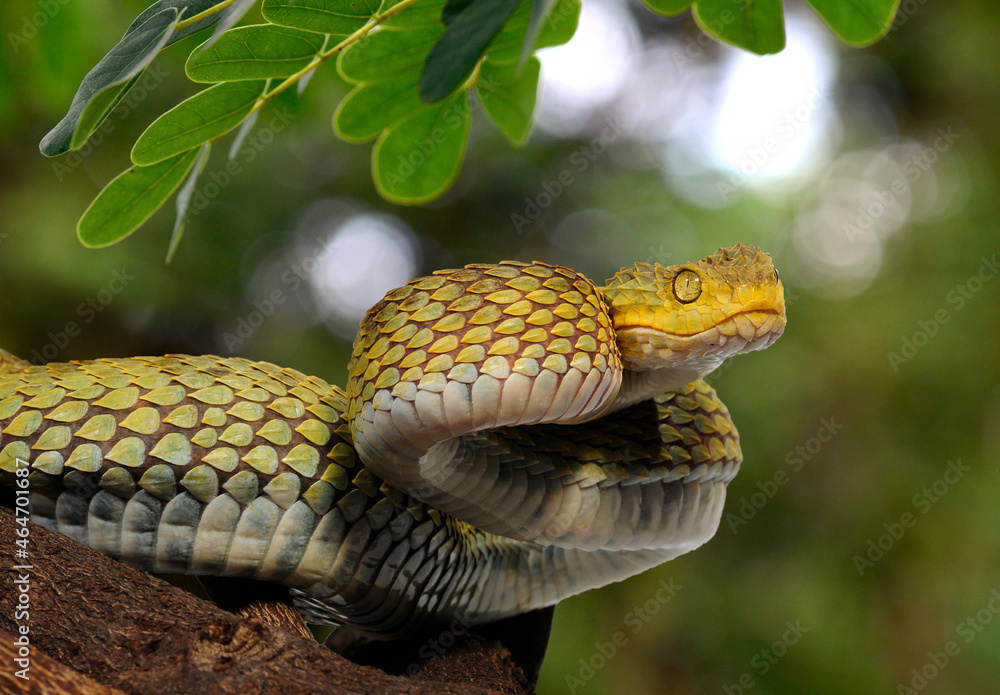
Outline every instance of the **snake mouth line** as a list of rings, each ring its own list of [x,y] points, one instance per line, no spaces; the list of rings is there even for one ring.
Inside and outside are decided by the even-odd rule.
[[[716,324],[693,333],[684,334],[667,332],[650,326],[637,325],[615,327],[619,336],[630,336],[639,343],[648,343],[654,347],[688,351],[716,340],[721,348],[731,339],[742,338],[746,344],[754,344],[766,340],[769,346],[783,332],[785,321],[784,312],[768,308],[744,310],[731,315]]]
[[[684,341],[697,338],[713,331],[722,332],[724,328],[736,325],[738,320],[743,317],[750,321],[756,329],[754,337],[759,338],[772,330],[777,321],[768,317],[780,317],[782,325],[785,320],[784,308],[776,309],[772,303],[761,301],[754,301],[732,314],[726,316],[716,323],[696,331],[687,333],[671,332],[656,326],[655,322],[651,325],[638,324],[630,325],[616,325],[614,329],[618,332],[634,330],[646,330],[676,341]],[[748,328],[744,326],[743,330],[734,330],[733,335],[741,335],[748,340],[754,339],[744,334]]]
[[[667,334],[679,339],[690,338],[694,338],[714,330],[721,332],[722,328],[726,326],[735,324],[736,320],[741,317],[762,316],[772,316],[784,318],[784,312],[769,308],[764,309],[748,309],[740,311],[726,317],[722,320],[714,325],[706,328],[694,333],[684,334]],[[758,328],[758,338],[770,331],[774,322],[764,331],[759,330],[767,319],[763,318],[758,321],[754,321]]]

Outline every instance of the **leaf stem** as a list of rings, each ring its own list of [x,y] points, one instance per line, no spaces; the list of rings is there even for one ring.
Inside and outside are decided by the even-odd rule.
[[[485,61],[485,57],[481,57],[477,62],[470,76],[462,86],[460,89],[471,89],[475,87],[478,81],[479,76],[481,72],[482,66]]]
[[[199,21],[227,7],[232,4],[235,0],[223,0],[223,1],[202,12],[180,22],[179,21],[174,31],[179,31],[190,26]]]
[[[287,78],[275,88],[260,98],[248,115],[252,114],[260,109],[307,74],[346,48],[356,43],[367,36],[374,28],[417,2],[419,0],[402,0],[384,13],[372,17],[362,27],[328,50],[322,52],[300,70]]]

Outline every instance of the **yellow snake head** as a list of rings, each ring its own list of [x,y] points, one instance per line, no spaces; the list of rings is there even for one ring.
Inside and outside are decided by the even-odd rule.
[[[624,367],[639,372],[668,368],[677,375],[677,384],[688,383],[714,370],[726,357],[767,347],[781,335],[786,323],[783,288],[769,255],[756,247],[737,244],[717,252],[698,262],[665,267],[659,264],[639,263],[616,274],[601,291],[609,307]]]

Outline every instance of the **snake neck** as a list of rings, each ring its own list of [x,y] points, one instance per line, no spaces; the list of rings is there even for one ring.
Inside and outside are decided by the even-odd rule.
[[[719,365],[705,358],[704,360],[694,360],[668,368],[652,370],[623,369],[621,386],[615,397],[602,408],[591,415],[588,420],[597,419],[653,398],[668,391],[672,391],[694,382],[712,371]]]

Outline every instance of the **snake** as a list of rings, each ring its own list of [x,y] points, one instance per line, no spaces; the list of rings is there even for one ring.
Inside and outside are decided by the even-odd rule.
[[[696,262],[667,266],[646,262],[622,269],[602,286],[566,266],[509,261],[434,271],[387,293],[362,319],[349,362],[346,390],[291,368],[235,357],[173,355],[102,359],[33,365],[0,349],[0,481],[33,522],[147,571],[249,578],[287,586],[297,609],[310,623],[346,626],[376,639],[393,639],[457,620],[474,625],[553,605],[566,597],[627,578],[697,548],[714,536],[722,514],[726,488],[743,463],[738,434],[727,408],[703,378],[729,357],[770,346],[786,327],[783,287],[768,253],[739,243]]]

